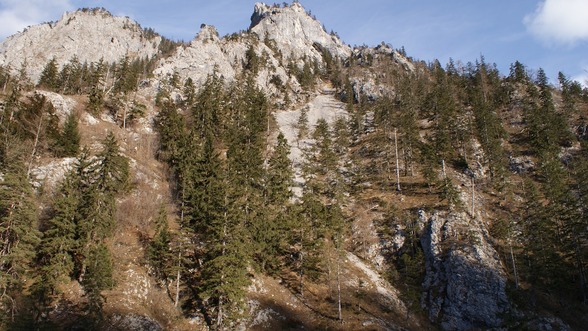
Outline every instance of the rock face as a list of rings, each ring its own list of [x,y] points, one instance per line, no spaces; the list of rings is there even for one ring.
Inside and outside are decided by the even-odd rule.
[[[63,125],[67,118],[76,106],[77,102],[71,98],[49,91],[38,90],[34,92],[42,95],[53,105],[55,112],[59,119],[60,124]]]
[[[106,63],[116,62],[126,55],[132,58],[150,57],[156,54],[162,37],[156,36],[148,36],[142,29],[139,24],[127,17],[115,17],[105,10],[96,9],[94,10],[84,10],[65,13],[60,20],[54,23],[46,23],[30,27],[21,32],[8,38],[0,44],[0,65],[10,65],[13,70],[18,71],[26,62],[26,72],[33,82],[37,82],[44,67],[51,58],[55,57],[60,66],[66,63],[76,56],[80,62],[97,62],[102,58]]]
[[[278,6],[271,6],[261,3],[256,3],[251,20],[250,30],[259,36],[260,40],[267,38],[276,42],[278,48],[285,57],[294,58],[299,59],[304,56],[308,56],[312,59],[321,60],[321,55],[318,50],[313,46],[316,44],[327,50],[334,56],[345,59],[351,55],[351,49],[342,43],[337,36],[328,34],[324,29],[321,23],[307,14],[301,4],[296,2],[291,5],[281,8]]]
[[[136,331],[160,331],[164,330],[158,322],[148,317],[134,314],[127,314],[129,315],[116,316],[112,319],[111,323],[112,325],[111,329],[117,330]]]
[[[488,234],[483,224],[476,220],[472,220],[464,213],[451,213],[445,216],[440,213],[436,213],[428,219],[421,241],[426,259],[426,274],[423,286],[422,304],[428,308],[430,321],[439,323],[446,330],[463,330],[495,328],[503,325],[501,315],[509,311],[509,303],[506,291],[506,278],[497,253],[487,240]]]
[[[217,31],[213,26],[203,25],[196,37],[188,46],[179,48],[173,56],[162,61],[155,71],[158,80],[177,74],[184,80],[191,77],[196,86],[201,86],[209,75],[215,73],[223,78],[227,83],[231,83],[242,71],[248,60],[247,52],[252,50],[260,62],[260,68],[255,77],[258,86],[270,95],[277,96],[285,91],[287,86],[294,92],[299,91],[299,84],[296,78],[288,74],[286,67],[290,59],[301,68],[303,58],[324,65],[321,52],[317,49],[317,45],[330,52],[332,56],[344,59],[351,55],[351,49],[345,45],[336,37],[325,32],[320,22],[309,16],[298,2],[286,7],[272,6],[256,3],[249,32],[219,38]],[[295,94],[289,97],[296,98]]]

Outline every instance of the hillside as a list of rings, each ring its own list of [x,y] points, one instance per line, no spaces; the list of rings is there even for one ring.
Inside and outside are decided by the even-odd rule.
[[[349,48],[297,2],[290,5],[254,4],[249,30],[220,37],[213,26],[203,25],[191,43],[174,43],[128,18],[115,17],[103,9],[86,9],[64,14],[59,21],[30,27],[0,43],[0,327],[10,330],[480,330],[487,329],[582,330],[587,323],[588,218],[587,89],[561,75],[558,86],[549,85],[545,73],[514,62],[509,73],[501,73],[483,57],[467,64],[418,61],[386,44]]]

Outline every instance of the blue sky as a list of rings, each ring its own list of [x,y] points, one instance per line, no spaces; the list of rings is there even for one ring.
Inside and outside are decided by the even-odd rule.
[[[337,32],[343,41],[351,45],[376,45],[384,41],[397,48],[404,46],[409,56],[426,61],[438,59],[444,64],[451,58],[464,63],[475,60],[483,54],[487,62],[496,63],[503,74],[508,74],[509,65],[518,59],[531,69],[544,68],[554,84],[559,71],[584,83],[588,78],[588,0],[396,0],[373,0],[353,1],[331,0],[301,0],[302,5],[321,21],[328,30]],[[63,11],[86,7],[104,7],[116,15],[130,16],[145,27],[151,27],[163,35],[174,39],[191,40],[198,31],[201,23],[214,24],[222,35],[247,29],[255,1],[229,0],[204,1],[198,0],[173,0],[167,1],[137,0],[0,0],[0,38],[5,38],[29,25],[58,19]]]

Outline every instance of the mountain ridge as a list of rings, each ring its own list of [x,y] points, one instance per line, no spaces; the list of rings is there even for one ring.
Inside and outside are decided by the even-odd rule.
[[[73,156],[65,158],[52,148],[71,117],[79,124],[84,153],[100,153],[102,137],[119,138],[121,155],[129,161],[131,182],[126,193],[110,200],[118,205],[116,233],[101,244],[112,251],[116,287],[104,290],[104,310],[111,324],[132,330],[173,328],[185,330],[221,327],[232,303],[236,318],[225,323],[226,328],[275,329],[352,329],[379,330],[432,329],[457,330],[519,328],[571,330],[558,315],[521,303],[517,296],[534,296],[533,262],[542,249],[526,250],[527,224],[541,217],[526,210],[529,181],[542,184],[545,169],[533,166],[521,189],[522,174],[510,168],[520,155],[539,163],[547,154],[557,166],[564,157],[568,174],[577,170],[568,164],[581,160],[584,135],[564,136],[575,125],[582,125],[588,102],[580,93],[567,86],[567,95],[527,76],[524,66],[505,78],[483,60],[465,67],[413,61],[387,44],[351,49],[307,12],[299,2],[288,5],[255,4],[248,30],[220,37],[214,26],[204,24],[190,43],[175,44],[168,54],[160,51],[164,38],[128,18],[116,18],[103,9],[66,12],[57,23],[36,25],[0,43],[0,111],[1,157],[14,135],[20,134],[30,181],[36,189],[43,210],[42,231],[52,212],[51,200],[67,171],[78,166]],[[231,226],[244,244],[260,244],[229,261],[241,267],[244,295],[222,307],[222,298],[201,291],[203,270],[218,252],[208,250],[220,241],[205,235],[227,235],[226,228],[210,232],[210,226],[221,224],[219,216],[240,218]],[[80,275],[65,275],[63,298],[46,314],[69,325],[85,314],[84,268]],[[79,88],[64,88],[70,79],[53,72],[51,83],[35,84],[52,57],[63,67],[74,55],[82,62],[106,61],[106,68],[86,67],[85,75],[97,78]],[[533,107],[553,116],[546,121],[561,124],[555,145],[545,154],[535,155],[535,149],[526,122]],[[268,183],[280,176],[267,174],[281,161],[289,180],[276,185],[285,190],[279,204],[271,205]],[[214,200],[226,209],[184,220],[200,211],[200,198]],[[19,52],[23,54],[32,84],[23,84],[6,71],[19,72]],[[208,190],[210,181],[220,178],[219,186],[234,189],[220,202]],[[156,266],[149,255],[156,243],[166,260]],[[572,99],[578,106],[564,122],[560,117]],[[534,208],[553,205],[545,192]],[[38,103],[44,112],[32,121],[28,115]],[[150,65],[131,67],[128,60],[151,60]],[[566,265],[569,279],[575,278],[574,261]],[[238,176],[258,165],[260,171],[244,178]],[[4,184],[5,166],[0,159],[0,183]],[[568,177],[571,192],[582,186]],[[281,266],[266,274],[266,263]],[[177,264],[162,272],[162,266],[177,260]],[[231,176],[245,188],[232,187]],[[259,263],[266,253],[275,258]],[[54,125],[43,134],[43,124]],[[93,40],[80,41],[85,34]]]

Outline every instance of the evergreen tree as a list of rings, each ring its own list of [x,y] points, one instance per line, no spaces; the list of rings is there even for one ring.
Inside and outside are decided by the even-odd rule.
[[[0,323],[4,320],[12,317],[15,312],[18,296],[20,296],[26,285],[26,280],[30,278],[31,264],[35,255],[35,250],[40,240],[37,222],[37,207],[35,206],[33,192],[28,180],[25,167],[21,162],[15,161],[10,164],[0,168],[2,175],[0,179],[0,294],[0,308]]]
[[[99,59],[101,60],[92,68],[88,83],[89,87],[88,103],[87,107],[90,114],[96,115],[100,113],[104,104],[104,88],[105,82],[103,81],[104,77],[104,71],[106,70],[106,66],[103,59]]]
[[[305,107],[300,110],[300,114],[298,118],[296,126],[297,132],[297,144],[299,147],[299,144],[300,140],[305,139],[308,133],[308,114],[309,108]]]
[[[292,180],[293,174],[291,162],[288,156],[290,152],[290,148],[286,139],[280,131],[277,138],[277,144],[273,153],[268,162],[266,192],[265,194],[267,203],[273,206],[285,206],[292,196],[290,188],[293,184]]]
[[[56,90],[60,87],[59,81],[57,61],[54,56],[46,65],[41,73],[40,80],[39,78],[38,86],[52,90]]]
[[[185,199],[185,208],[190,226],[194,232],[202,235],[201,240],[206,241],[209,236],[216,231],[223,216],[225,201],[225,189],[223,183],[222,165],[218,153],[214,150],[212,138],[210,135],[205,142],[201,154],[191,168],[185,171],[184,176],[186,183],[184,199]]]
[[[177,174],[177,172],[183,159],[182,154],[188,139],[185,120],[183,116],[178,113],[172,103],[166,102],[155,118],[155,126],[159,136],[159,141],[158,158],[162,161],[167,162],[171,168],[172,172]]]
[[[169,289],[168,280],[172,275],[173,262],[175,257],[171,250],[172,234],[170,233],[167,218],[167,212],[163,204],[160,208],[158,215],[155,221],[156,231],[155,235],[149,244],[146,254],[148,260],[154,270],[156,277],[164,282],[167,291],[169,294]]]
[[[115,284],[112,276],[113,270],[113,263],[107,246],[101,243],[90,247],[86,263],[86,273],[82,282],[87,300],[87,310],[92,320],[96,326],[103,320],[103,305],[105,301],[105,297],[101,293],[102,291],[113,288]]]
[[[196,98],[196,89],[193,80],[189,76],[185,82],[183,91],[184,101],[185,105],[189,106],[193,104]]]
[[[43,232],[43,236],[38,254],[38,263],[40,266],[33,290],[36,300],[45,307],[48,307],[52,299],[55,295],[58,284],[67,280],[73,274],[74,266],[72,254],[74,253],[76,245],[76,219],[78,217],[78,208],[79,200],[76,174],[73,172],[68,173],[63,181],[59,190],[56,195],[51,218],[47,222],[46,228]]]
[[[474,87],[471,91],[470,102],[474,108],[475,125],[477,137],[484,150],[491,173],[491,176],[495,179],[500,179],[505,176],[506,169],[504,152],[502,146],[502,140],[507,137],[506,132],[495,109],[500,107],[500,93],[502,93],[497,72],[490,70],[483,61],[478,64],[475,72],[474,81]]]
[[[120,154],[118,144],[112,132],[109,133],[103,142],[103,148],[102,152],[98,154],[94,172],[96,177],[93,183],[94,189],[88,193],[92,223],[91,239],[100,242],[111,235],[115,227],[116,200],[116,195],[127,189],[129,184],[129,162],[127,158]]]
[[[78,121],[76,116],[74,113],[70,113],[67,118],[63,129],[62,133],[58,135],[56,144],[53,148],[55,154],[60,157],[70,157],[75,156],[78,154],[80,146],[80,139],[81,139],[78,127]]]
[[[251,230],[253,238],[257,245],[257,249],[254,254],[254,259],[257,263],[262,271],[269,273],[273,273],[278,271],[281,264],[280,259],[285,242],[284,237],[286,233],[289,211],[288,206],[292,193],[290,189],[293,185],[292,179],[293,175],[291,163],[288,157],[290,149],[287,141],[281,132],[278,136],[278,141],[274,151],[268,162],[268,167],[266,171],[266,177],[264,185],[264,204],[266,208],[265,219],[261,222],[255,222]]]
[[[198,137],[202,139],[204,137],[217,135],[221,133],[221,120],[224,116],[225,98],[222,79],[215,74],[208,76],[206,81],[195,99],[194,103],[191,107],[191,111],[194,123],[194,131],[198,133]]]

